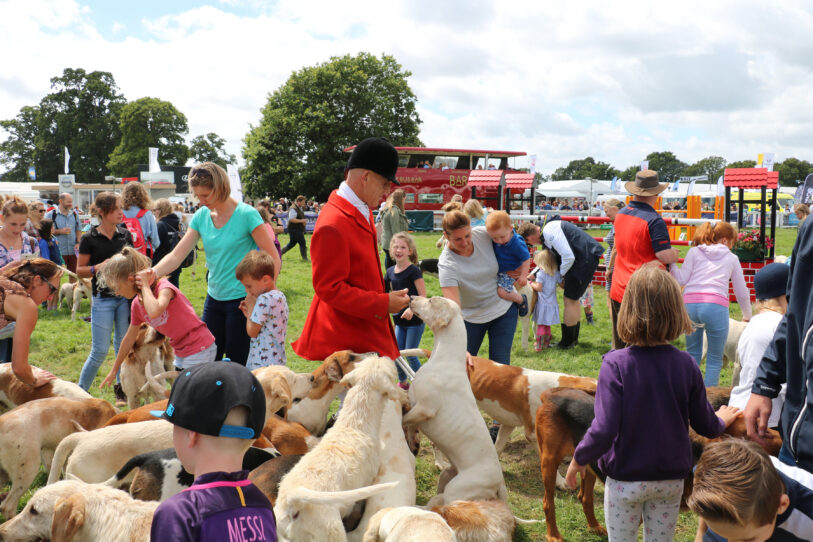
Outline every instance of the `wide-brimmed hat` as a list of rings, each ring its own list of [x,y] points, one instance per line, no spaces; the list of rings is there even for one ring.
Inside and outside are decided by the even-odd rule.
[[[659,183],[659,177],[657,172],[652,170],[642,170],[637,173],[634,182],[625,182],[625,189],[632,194],[642,196],[651,196],[659,194],[665,190],[668,185]]]

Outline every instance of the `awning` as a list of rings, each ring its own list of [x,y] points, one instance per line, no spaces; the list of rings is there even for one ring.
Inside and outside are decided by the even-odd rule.
[[[505,175],[505,186],[509,189],[526,189],[534,187],[534,176],[529,173],[510,173]]]
[[[746,189],[756,189],[764,187],[775,190],[778,186],[778,172],[768,172],[766,168],[733,168],[731,169],[726,169],[724,173],[724,186]]]
[[[467,183],[469,187],[499,187],[503,178],[503,170],[471,170]]]

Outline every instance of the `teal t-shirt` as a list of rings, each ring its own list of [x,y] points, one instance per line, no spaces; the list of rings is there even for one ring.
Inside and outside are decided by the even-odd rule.
[[[239,203],[226,224],[220,228],[215,228],[210,215],[210,210],[206,207],[201,207],[192,217],[189,227],[199,233],[203,242],[209,274],[207,294],[216,300],[221,301],[233,300],[245,297],[246,293],[245,289],[235,276],[236,267],[247,253],[257,248],[252,236],[253,230],[264,223],[256,209],[244,203]]]

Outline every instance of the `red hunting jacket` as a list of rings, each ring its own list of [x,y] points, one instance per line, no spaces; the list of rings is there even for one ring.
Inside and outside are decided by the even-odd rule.
[[[389,298],[384,289],[376,232],[370,214],[370,221],[365,221],[354,206],[334,191],[321,211],[317,220],[311,242],[312,276],[314,295],[301,336],[291,344],[295,352],[304,359],[323,360],[335,351],[347,349],[360,353],[373,352],[395,358],[399,353],[390,316],[387,311]]]

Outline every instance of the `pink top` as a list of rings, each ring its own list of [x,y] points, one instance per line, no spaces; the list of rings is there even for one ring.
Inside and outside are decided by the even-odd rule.
[[[671,268],[671,273],[681,286],[685,286],[684,293],[684,302],[689,303],[712,303],[728,306],[729,280],[733,285],[734,292],[744,318],[749,320],[752,315],[749,290],[745,283],[742,268],[738,258],[723,244],[693,246],[688,252],[681,268],[673,264]]]
[[[176,356],[183,357],[199,353],[209,347],[215,342],[212,334],[197,315],[188,299],[173,285],[167,279],[160,279],[157,285],[156,294],[164,289],[171,289],[174,295],[165,311],[155,319],[149,318],[139,297],[134,298],[131,307],[131,325],[138,325],[145,322],[170,339],[170,343],[175,351]]]

